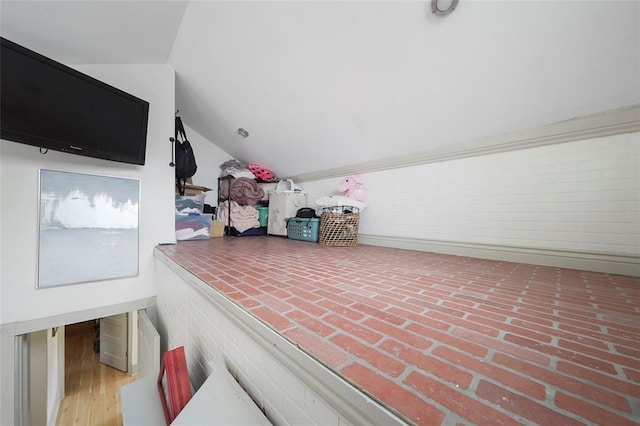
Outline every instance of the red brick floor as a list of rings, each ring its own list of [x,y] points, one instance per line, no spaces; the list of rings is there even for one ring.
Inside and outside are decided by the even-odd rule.
[[[161,246],[160,250],[329,367],[413,424],[522,424],[565,425],[582,424],[621,425],[640,424],[640,278],[361,245],[354,247],[326,247],[312,243],[265,236],[261,237],[226,237]]]

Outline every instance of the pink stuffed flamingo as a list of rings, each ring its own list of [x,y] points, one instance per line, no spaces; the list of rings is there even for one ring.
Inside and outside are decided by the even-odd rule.
[[[338,186],[338,190],[342,192],[346,196],[353,199],[360,201],[364,201],[364,195],[363,182],[361,176],[357,175],[353,175],[346,177],[344,181]]]

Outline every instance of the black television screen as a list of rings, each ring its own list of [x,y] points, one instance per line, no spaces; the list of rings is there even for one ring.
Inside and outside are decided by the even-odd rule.
[[[146,140],[149,104],[143,100],[1,37],[0,62],[0,138],[29,145],[92,157],[141,165],[145,163]]]

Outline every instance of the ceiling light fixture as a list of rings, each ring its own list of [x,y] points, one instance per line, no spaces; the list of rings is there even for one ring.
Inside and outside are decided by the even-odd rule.
[[[439,15],[445,15],[451,13],[457,6],[459,0],[447,0],[443,1],[446,7],[448,2],[448,6],[445,8],[440,8],[439,6],[440,0],[432,0],[431,5],[432,13]]]
[[[249,136],[249,132],[245,129],[243,128],[239,128],[237,131],[237,133],[241,136],[245,138]]]

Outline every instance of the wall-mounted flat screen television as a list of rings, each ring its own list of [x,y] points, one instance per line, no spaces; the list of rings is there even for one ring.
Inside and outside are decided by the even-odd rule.
[[[1,37],[0,62],[0,138],[33,146],[97,158],[140,165],[145,164],[146,141],[149,103],[141,99],[19,45]]]

